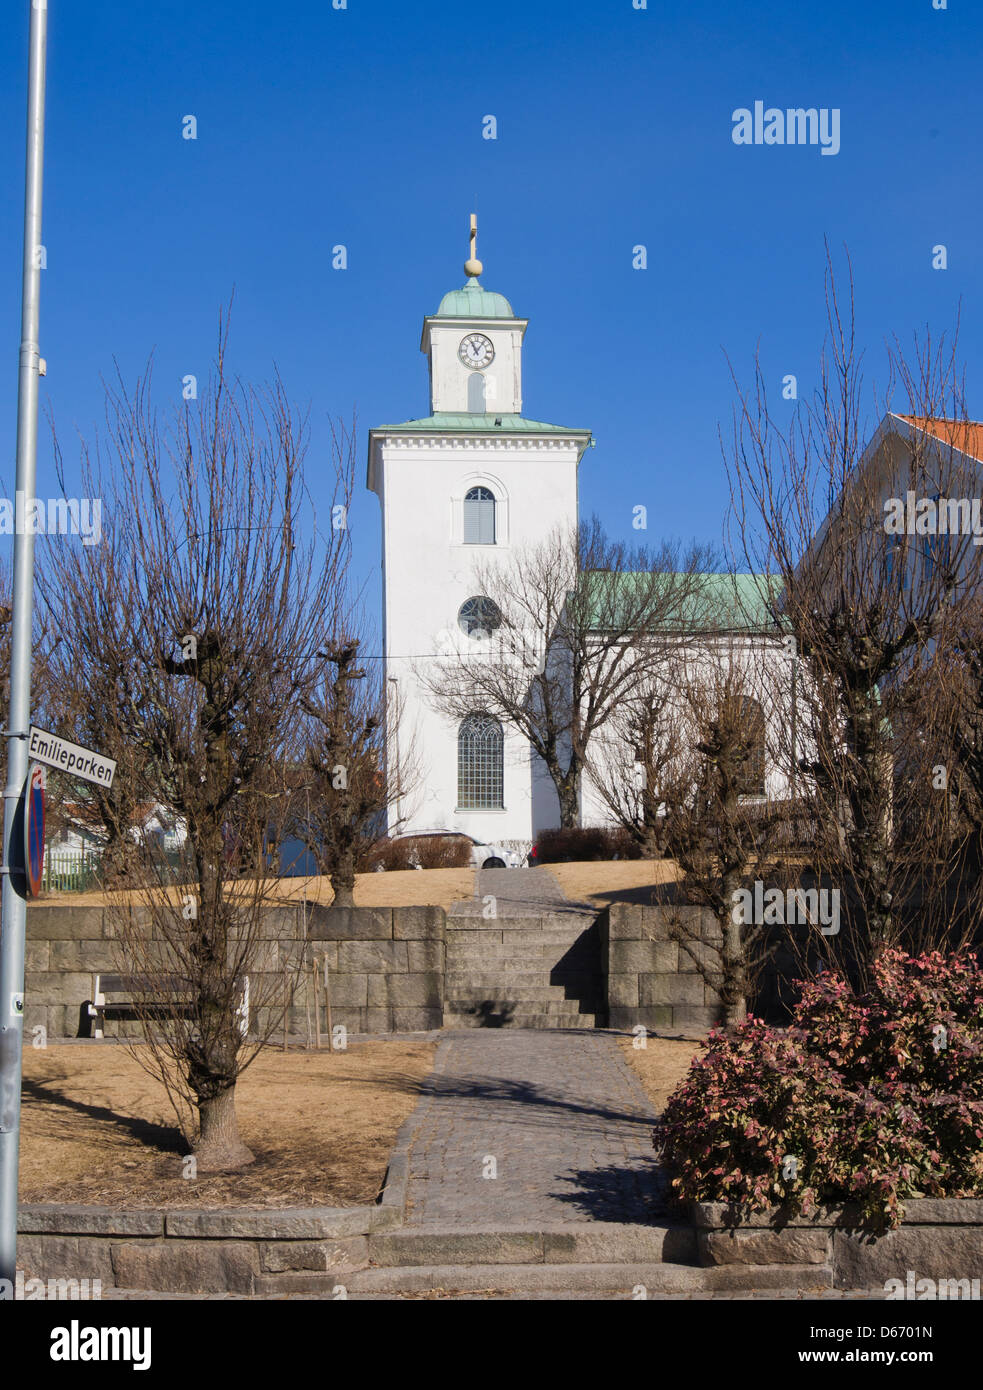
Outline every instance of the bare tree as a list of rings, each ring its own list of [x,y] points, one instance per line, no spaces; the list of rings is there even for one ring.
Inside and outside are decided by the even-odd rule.
[[[745,1018],[753,981],[768,951],[766,924],[742,907],[742,894],[754,898],[753,887],[775,876],[783,813],[775,813],[766,798],[768,771],[774,763],[773,729],[782,712],[781,693],[774,689],[774,636],[770,643],[706,631],[677,665],[676,703],[683,757],[674,770],[676,792],[666,806],[664,835],[683,878],[680,885],[663,885],[656,893],[665,901],[695,904],[710,909],[716,922],[716,942],[707,944],[698,919],[675,913],[672,933],[699,973],[719,992],[727,1024]]]
[[[193,1104],[199,1121],[194,1150],[201,1170],[234,1168],[252,1160],[238,1133],[235,1104],[236,1080],[263,1042],[262,1035],[246,1044],[242,1014],[244,978],[256,976],[269,830],[283,803],[283,785],[274,774],[303,700],[315,688],[318,635],[330,619],[349,553],[347,529],[330,529],[319,539],[301,540],[301,516],[311,508],[302,473],[308,425],[289,404],[280,380],[263,393],[230,379],[225,368],[227,321],[220,326],[217,366],[198,402],[188,402],[166,430],[150,402],[150,373],[130,392],[121,384],[107,393],[112,457],[111,508],[120,563],[102,568],[97,553],[74,591],[83,602],[73,621],[86,626],[93,663],[121,678],[114,715],[120,734],[140,747],[162,800],[186,826],[186,881],[177,900],[169,875],[162,875],[145,896],[155,930],[150,939],[137,915],[121,907],[116,925],[127,970],[148,980],[139,1007],[150,1047],[141,1051],[146,1065]],[[334,450],[335,500],[348,508],[354,477],[354,438],[343,430]],[[184,1008],[170,1004],[174,980],[185,989]],[[252,1016],[276,1018],[252,998]],[[103,621],[126,613],[126,629]],[[83,458],[83,474],[97,476]],[[236,864],[248,869],[236,882]]]
[[[710,552],[693,546],[685,554],[668,542],[652,550],[607,539],[595,518],[572,531],[556,530],[543,542],[475,566],[474,582],[487,603],[484,627],[461,641],[452,655],[417,673],[437,708],[454,721],[481,711],[507,724],[524,737],[549,774],[558,796],[561,827],[570,828],[578,821],[581,780],[591,742],[636,689],[656,655],[647,637],[669,625],[698,591]]]
[[[352,906],[356,872],[364,868],[374,839],[378,838],[384,812],[403,803],[413,786],[414,749],[407,735],[400,739],[401,703],[398,696],[386,696],[378,668],[367,670],[357,665],[362,641],[348,632],[354,624],[341,624],[341,635],[330,640],[319,654],[330,668],[317,697],[304,699],[303,708],[307,718],[304,760],[307,773],[306,787],[297,797],[296,820],[321,872],[330,876],[335,906]]]
[[[969,534],[953,534],[937,547],[918,534],[893,534],[885,522],[887,498],[963,496],[967,477],[953,437],[949,442],[913,428],[909,444],[885,449],[886,467],[877,471],[866,456],[861,355],[856,347],[852,275],[847,306],[842,306],[827,250],[826,293],[829,328],[814,399],[779,421],[770,410],[760,361],[751,391],[738,390],[732,447],[725,453],[731,484],[737,552],[751,569],[780,580],[780,596],[771,600],[774,615],[795,639],[791,654],[803,675],[799,702],[801,747],[791,752],[803,767],[801,790],[810,800],[816,866],[842,888],[849,930],[835,943],[868,963],[884,945],[907,941],[903,904],[912,902],[912,885],[940,855],[923,837],[942,828],[939,817],[922,817],[920,833],[914,832],[922,788],[909,780],[916,753],[899,741],[914,726],[905,713],[916,706],[913,684],[922,678],[943,633],[949,609],[979,583],[979,555]],[[889,396],[900,386],[910,420],[946,420],[956,429],[966,416],[954,345],[924,341],[907,360],[896,342],[889,346]]]
[[[664,664],[625,696],[614,711],[608,725],[591,744],[586,761],[587,771],[607,813],[638,845],[644,858],[663,858],[668,852],[667,811],[685,795],[685,778],[681,775],[686,761],[676,692],[677,652],[667,645],[664,651]]]
[[[98,550],[76,545],[44,561],[38,568],[39,592],[52,629],[58,634],[51,653],[47,713],[53,732],[92,748],[117,762],[117,771],[111,787],[68,776],[55,779],[63,787],[64,823],[81,823],[87,828],[100,827],[100,878],[105,887],[134,886],[141,878],[137,841],[133,833],[140,804],[163,796],[146,749],[130,736],[126,712],[135,695],[136,652],[129,640],[134,577],[125,540],[107,517]],[[102,583],[93,583],[95,566],[102,570]],[[63,620],[66,611],[74,617],[70,623]],[[101,497],[102,485],[91,479]]]

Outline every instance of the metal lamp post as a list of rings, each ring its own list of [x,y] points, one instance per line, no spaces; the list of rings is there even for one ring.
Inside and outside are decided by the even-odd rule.
[[[0,1279],[15,1280],[26,910],[23,837],[20,833],[22,800],[27,776],[30,717],[34,572],[34,536],[23,527],[15,534],[12,604],[10,700],[7,723],[7,779],[4,794],[3,849],[0,898]],[[31,0],[21,331],[16,444],[16,490],[25,501],[35,496],[37,451],[39,376],[43,368],[39,353],[40,277],[43,254],[41,231],[47,15],[47,0]]]

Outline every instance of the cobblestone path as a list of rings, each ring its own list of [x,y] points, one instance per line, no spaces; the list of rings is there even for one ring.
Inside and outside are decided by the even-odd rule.
[[[597,914],[598,907],[568,899],[557,880],[547,867],[541,866],[532,868],[479,870],[475,876],[473,896],[469,899],[459,900],[452,905],[450,916],[454,918],[474,916],[480,917],[485,897],[490,894],[496,898],[498,915],[510,917],[540,917],[545,913],[570,913],[592,918]]]
[[[661,1214],[651,1133],[656,1115],[611,1035],[585,1030],[475,1030],[453,1032],[440,1040],[434,1071],[413,1118],[407,1194],[407,1222],[411,1225],[535,1224],[595,1221],[632,1222],[656,1219]]]

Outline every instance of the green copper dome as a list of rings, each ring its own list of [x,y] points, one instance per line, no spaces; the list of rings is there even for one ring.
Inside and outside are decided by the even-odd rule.
[[[436,316],[468,318],[515,318],[510,302],[503,295],[483,289],[476,276],[471,276],[463,288],[445,294],[440,303]]]

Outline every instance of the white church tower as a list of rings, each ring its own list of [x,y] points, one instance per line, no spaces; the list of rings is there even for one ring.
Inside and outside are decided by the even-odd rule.
[[[591,432],[535,422],[522,415],[522,350],[527,321],[516,316],[506,298],[481,286],[482,263],[475,258],[476,218],[471,216],[471,254],[465,265],[466,285],[443,296],[436,314],[424,318],[421,346],[430,367],[430,415],[369,431],[368,487],[378,495],[382,510],[384,644],[387,691],[398,691],[404,709],[399,738],[415,745],[420,779],[404,803],[390,811],[390,825],[401,819],[405,830],[448,829],[463,831],[482,841],[531,841],[537,831],[559,823],[555,792],[524,739],[478,708],[461,722],[451,722],[434,710],[417,674],[462,643],[482,641],[482,629],[494,623],[494,607],[475,589],[474,563],[508,564],[516,549],[543,540],[556,526],[574,526],[578,516],[577,469]]]

